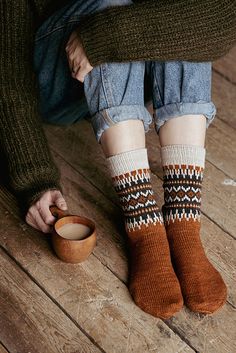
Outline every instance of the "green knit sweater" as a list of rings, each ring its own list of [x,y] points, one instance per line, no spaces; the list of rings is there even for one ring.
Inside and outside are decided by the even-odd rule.
[[[178,60],[211,61],[223,56],[236,42],[236,0],[158,0],[156,1],[135,1],[134,5],[113,7],[102,12],[83,19],[79,25],[79,29],[88,58],[93,66],[110,61],[157,60]],[[0,0],[0,133],[1,149],[5,157],[8,176],[11,187],[26,209],[38,198],[43,191],[54,188],[60,188],[58,171],[51,156],[41,124],[41,120],[38,111],[38,96],[36,80],[33,72],[32,59],[34,35],[37,25],[55,10],[67,2],[66,0]]]

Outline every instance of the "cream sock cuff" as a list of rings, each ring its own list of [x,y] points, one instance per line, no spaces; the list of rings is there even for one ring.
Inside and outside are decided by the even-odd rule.
[[[132,171],[139,169],[148,169],[149,165],[147,153],[147,148],[142,148],[144,149],[139,149],[126,152],[115,155],[107,158],[108,166],[109,169],[112,177],[121,175],[126,173]]]
[[[188,145],[168,145],[170,146],[165,146],[161,148],[161,155],[162,165],[164,166],[169,165],[180,164],[178,165],[184,164],[197,166],[202,167],[204,168],[205,164],[205,148],[200,146]]]

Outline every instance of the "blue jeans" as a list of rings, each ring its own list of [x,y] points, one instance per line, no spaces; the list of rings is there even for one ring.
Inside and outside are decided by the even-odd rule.
[[[36,73],[38,77],[40,96],[40,108],[43,119],[47,122],[61,124],[72,124],[86,117],[91,123],[98,142],[104,131],[112,125],[125,120],[138,119],[143,121],[145,131],[149,130],[152,118],[145,105],[151,98],[153,103],[154,111],[153,117],[156,131],[169,119],[183,115],[192,114],[205,115],[208,127],[216,113],[216,109],[211,100],[211,62],[200,63],[183,61],[160,62],[152,61],[143,61],[119,63],[105,63],[96,67],[85,76],[84,85],[72,78],[69,68],[65,51],[66,44],[71,33],[77,26],[82,16],[102,10],[109,6],[133,4],[131,0],[90,0],[85,2],[80,0],[73,0],[69,4],[49,18],[38,30],[36,35],[34,60]],[[149,86],[149,94],[144,93],[144,78]]]

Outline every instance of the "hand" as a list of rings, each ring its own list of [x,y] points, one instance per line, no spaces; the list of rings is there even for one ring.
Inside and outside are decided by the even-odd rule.
[[[66,51],[70,69],[72,74],[71,74],[73,78],[79,80],[80,82],[84,82],[84,79],[85,75],[89,73],[93,68],[90,64],[86,55],[79,36],[78,32],[74,31],[71,35],[68,42],[66,47]]]
[[[30,207],[26,216],[26,222],[33,227],[45,233],[51,232],[51,227],[55,222],[55,217],[51,213],[49,208],[51,205],[55,205],[62,210],[67,210],[67,205],[65,200],[59,190],[48,190],[41,196],[39,200]]]

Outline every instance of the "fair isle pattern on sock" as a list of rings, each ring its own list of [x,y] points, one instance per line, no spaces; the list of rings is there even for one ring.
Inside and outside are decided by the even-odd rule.
[[[203,174],[204,168],[198,166],[182,164],[171,165],[163,166],[164,176],[164,184],[163,182],[165,204],[163,207],[163,212],[165,215],[165,225],[176,220],[180,221],[184,219],[188,221],[191,219],[195,221],[200,221],[201,211],[200,212],[201,202],[201,187],[203,178]]]
[[[172,145],[168,146],[162,147],[161,151],[161,155],[163,170],[163,182],[165,203],[162,208],[165,224],[169,224],[177,220],[181,221],[184,220],[190,221],[191,220],[200,222],[201,210],[200,212],[201,202],[201,191],[205,161],[205,149],[199,146],[183,145]]]
[[[153,193],[152,187],[150,181],[150,171],[147,167],[146,169],[140,169],[129,172],[112,178],[115,189],[119,197],[122,208],[124,212],[126,226],[128,231],[134,231],[142,228],[142,226],[156,225],[158,223],[163,223],[162,215],[161,214],[154,198]]]
[[[150,177],[150,171],[147,153],[147,149],[143,148],[118,154],[107,158],[108,165],[114,186],[119,198],[125,217],[125,225],[128,232],[144,229],[149,225],[163,224],[163,219],[159,209],[154,198]]]

